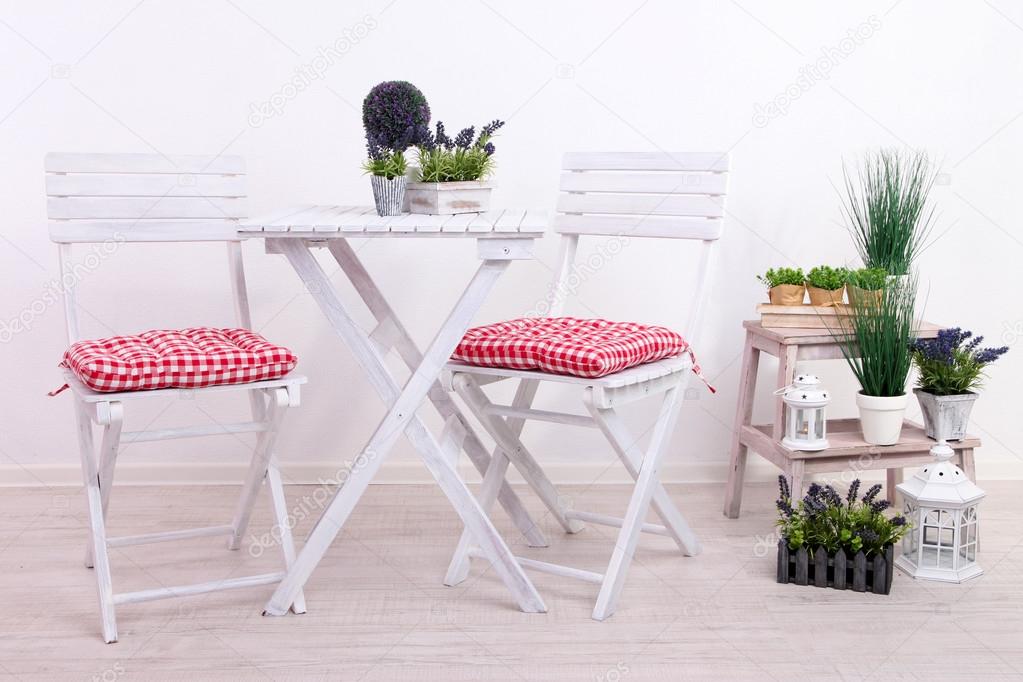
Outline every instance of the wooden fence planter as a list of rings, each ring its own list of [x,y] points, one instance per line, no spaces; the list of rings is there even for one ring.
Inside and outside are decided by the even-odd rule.
[[[878,594],[890,594],[894,571],[894,550],[892,545],[887,546],[883,554],[869,558],[861,551],[848,558],[842,548],[831,556],[822,546],[811,552],[804,547],[791,551],[786,540],[780,539],[778,545],[777,582],[840,589],[851,589],[861,592],[869,591]]]

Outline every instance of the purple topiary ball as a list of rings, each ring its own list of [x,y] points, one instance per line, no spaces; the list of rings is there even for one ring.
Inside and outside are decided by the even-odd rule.
[[[420,90],[407,81],[386,81],[374,86],[363,101],[363,121],[367,138],[377,145],[397,151],[403,151],[416,142],[418,131],[424,130],[429,122],[431,113],[426,98]]]

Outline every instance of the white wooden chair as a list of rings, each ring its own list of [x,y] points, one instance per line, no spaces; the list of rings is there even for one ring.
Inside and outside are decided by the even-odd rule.
[[[451,361],[448,366],[448,385],[465,401],[497,445],[480,494],[481,505],[489,511],[509,465],[513,463],[561,526],[569,533],[579,532],[584,521],[621,528],[605,574],[518,557],[523,567],[600,584],[600,591],[592,616],[601,621],[613,613],[641,532],[670,536],[686,556],[700,552],[698,540],[658,479],[664,453],[678,416],[681,401],[693,374],[691,360],[684,354],[594,379],[532,371],[473,366]],[[554,226],[563,238],[551,317],[560,315],[568,289],[579,238],[583,235],[665,238],[698,241],[702,246],[688,322],[682,332],[696,352],[713,246],[721,235],[729,158],[725,153],[566,153]],[[569,509],[519,436],[529,419],[600,429],[636,483],[624,518]],[[588,416],[533,409],[531,405],[542,381],[565,383],[580,387]],[[646,449],[642,450],[616,411],[618,406],[651,396],[660,396],[659,416]],[[456,585],[468,577],[469,559],[478,556],[469,534],[464,532],[446,574],[445,585]],[[494,404],[480,386],[508,379],[520,380],[511,406]],[[645,522],[651,503],[664,525]]]
[[[116,605],[274,583],[281,581],[284,572],[228,578],[203,583],[114,594],[107,549],[217,535],[229,536],[228,549],[237,550],[246,531],[261,482],[267,479],[286,569],[295,555],[281,479],[272,449],[286,408],[298,406],[303,377],[291,374],[275,380],[193,389],[168,389],[120,392],[95,392],[67,371],[66,380],[74,397],[82,468],[91,532],[85,562],[96,573],[104,641],[117,641]],[[45,160],[50,238],[59,245],[65,307],[68,344],[81,340],[77,311],[72,247],[74,243],[171,242],[226,242],[237,327],[249,328],[251,324],[237,225],[245,210],[245,160],[235,156],[206,157],[129,154],[82,154],[50,153]],[[247,432],[257,434],[253,455],[233,519],[229,524],[121,537],[107,537],[105,521],[118,451],[122,444]],[[127,402],[157,397],[181,397],[225,391],[248,395],[252,417],[250,422],[189,426],[129,432],[121,431]],[[103,429],[99,448],[94,447],[93,424]],[[305,612],[301,594],[292,607],[297,612]]]

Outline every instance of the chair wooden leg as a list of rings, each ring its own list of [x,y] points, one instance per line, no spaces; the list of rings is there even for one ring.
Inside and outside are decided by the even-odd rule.
[[[592,616],[596,620],[603,620],[613,614],[635,551],[652,498],[659,483],[660,469],[667,443],[677,421],[679,412],[678,407],[679,387],[674,387],[665,393],[656,425],[641,465],[635,487],[604,578]]]
[[[592,389],[588,388],[584,394],[584,403],[597,424],[609,441],[633,479],[638,481],[639,474],[644,457],[643,452],[619,415],[612,409],[599,408],[594,404]],[[652,498],[652,505],[680,550],[687,556],[694,556],[700,553],[701,547],[698,538],[689,526],[682,514],[674,504],[663,485],[656,483]],[[686,385],[680,385],[677,389],[684,393]]]
[[[109,413],[108,422],[104,426],[98,458],[98,484],[100,488],[102,512],[105,521],[107,515],[113,480],[115,466],[120,445],[120,440],[123,423],[123,405],[119,402],[111,402],[108,409]],[[93,552],[91,543],[87,543],[84,565],[88,568],[93,568]]]
[[[288,404],[287,390],[282,388],[278,388],[269,393],[269,404],[266,422],[266,430],[260,433],[248,469],[232,523],[233,532],[228,541],[228,549],[237,550],[247,529],[259,490],[265,477],[279,427]]]
[[[742,427],[751,424],[757,376],[759,365],[760,351],[754,347],[752,334],[747,331],[743,355],[735,420],[731,442],[729,474],[725,495],[724,514],[729,518],[737,518],[740,512],[745,472],[748,456],[748,448],[739,440]]]
[[[100,487],[99,474],[94,449],[91,418],[87,407],[76,400],[76,415],[83,480],[88,509],[92,561],[96,578],[104,641],[110,643],[118,641],[112,583],[108,556],[102,498]]]
[[[488,433],[505,453],[561,526],[569,533],[577,533],[585,526],[577,520],[568,519],[565,514],[566,509],[556,489],[518,436],[513,432],[504,418],[488,414],[488,408],[493,405],[476,382],[474,378],[467,374],[458,374],[453,380],[453,387],[474,413]]]
[[[482,509],[489,514],[505,480],[510,460],[498,446],[491,456],[491,462],[485,473],[478,501]],[[472,538],[468,531],[463,531],[450,563],[444,582],[445,585],[454,586],[465,580],[468,575],[470,564],[469,553],[472,547]],[[532,380],[522,380],[517,387],[512,406],[518,408],[530,408],[540,382]],[[519,437],[524,429],[526,419],[513,418],[505,420],[514,436]]]
[[[279,530],[281,546],[286,570],[290,569],[296,559],[296,550],[294,544],[291,525],[283,484],[275,456],[271,455],[266,474],[266,478],[271,497],[276,524]],[[304,599],[304,592],[300,589],[292,605],[292,611],[297,614],[306,613],[306,605]]]

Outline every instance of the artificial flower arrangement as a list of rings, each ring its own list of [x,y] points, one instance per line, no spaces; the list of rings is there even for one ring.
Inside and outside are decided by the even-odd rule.
[[[893,571],[894,546],[909,529],[909,524],[903,515],[887,516],[885,512],[891,506],[887,499],[878,499],[882,489],[880,484],[873,485],[860,497],[860,479],[853,481],[844,497],[832,486],[812,483],[801,501],[794,504],[787,479],[779,475],[780,496],[776,503],[779,514],[777,524],[781,537],[779,544],[778,581],[864,591],[887,594],[890,590]]]
[[[940,330],[934,339],[915,339],[910,348],[912,361],[918,372],[917,386],[914,390],[919,402],[927,435],[937,440],[961,440],[965,435],[971,411],[983,382],[985,368],[1007,352],[1009,347],[981,347],[984,338],[957,327]]]
[[[411,147],[418,145],[430,119],[430,109],[424,94],[411,83],[404,81],[387,81],[374,86],[364,100],[362,110],[368,156],[363,165],[364,172],[370,174],[378,215],[397,215],[402,211],[407,183],[407,166],[405,151]]]
[[[409,184],[408,193],[410,211],[433,214],[453,214],[488,210],[492,185],[487,182],[494,169],[494,154],[496,150],[491,138],[505,123],[496,119],[481,127],[477,135],[474,125],[463,129],[452,138],[447,134],[443,122],[437,121],[434,132],[425,129],[419,137],[417,149],[418,170],[416,181]]]

